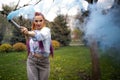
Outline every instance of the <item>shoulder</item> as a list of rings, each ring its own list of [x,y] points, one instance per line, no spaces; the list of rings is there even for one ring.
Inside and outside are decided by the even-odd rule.
[[[50,28],[48,27],[43,27],[43,30],[50,30]]]
[[[50,30],[51,29],[47,27],[43,27],[41,30],[41,32],[49,32]]]
[[[38,32],[43,32],[50,31],[50,28],[46,27],[44,27],[40,30],[32,30],[37,33]]]

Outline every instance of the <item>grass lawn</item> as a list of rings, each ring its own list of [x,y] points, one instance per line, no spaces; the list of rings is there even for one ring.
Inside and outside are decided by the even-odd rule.
[[[89,80],[89,79],[91,75],[91,56],[88,48],[81,46],[72,47],[68,46],[69,47],[63,47],[57,50],[55,50],[54,55],[54,59],[50,58],[51,64],[51,72],[49,80]],[[27,55],[26,57],[26,52],[11,52],[9,53],[0,53],[0,80],[27,80],[26,69],[26,61]],[[101,70],[102,78],[101,80],[120,80],[119,73],[120,71],[118,67],[120,67],[120,65],[118,64],[114,64],[118,66],[113,66],[110,64],[114,61],[110,61],[112,60],[108,58],[110,57],[103,57],[103,55],[100,59],[101,66]]]

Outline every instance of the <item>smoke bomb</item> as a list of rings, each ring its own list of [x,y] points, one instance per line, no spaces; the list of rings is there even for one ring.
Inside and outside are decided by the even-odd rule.
[[[20,28],[21,28],[21,26],[17,24],[14,20],[9,20],[9,22],[13,24],[15,27]]]

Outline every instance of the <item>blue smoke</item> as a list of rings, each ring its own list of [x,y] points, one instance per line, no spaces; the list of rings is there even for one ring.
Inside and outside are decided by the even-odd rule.
[[[10,12],[7,17],[7,20],[10,20],[17,17],[22,16],[25,18],[29,19],[33,19],[33,18],[35,11],[33,5],[29,5],[31,6],[27,6],[14,11]]]
[[[120,7],[117,7],[112,9],[106,10],[97,9],[97,8],[93,10],[92,8],[91,13],[90,15],[87,23],[84,30],[85,30],[85,38],[88,42],[88,44],[90,44],[92,40],[92,39],[96,40],[96,43],[97,41],[99,47],[103,50],[113,49],[111,48],[119,50],[120,46],[120,35],[119,37],[120,33],[120,15],[119,17],[120,11]]]

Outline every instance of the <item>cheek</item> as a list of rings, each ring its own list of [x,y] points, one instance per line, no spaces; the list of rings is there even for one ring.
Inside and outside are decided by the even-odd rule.
[[[44,25],[43,21],[41,24]]]
[[[37,24],[38,23],[35,23],[35,27]]]
[[[45,25],[45,22],[42,22],[42,25]]]

